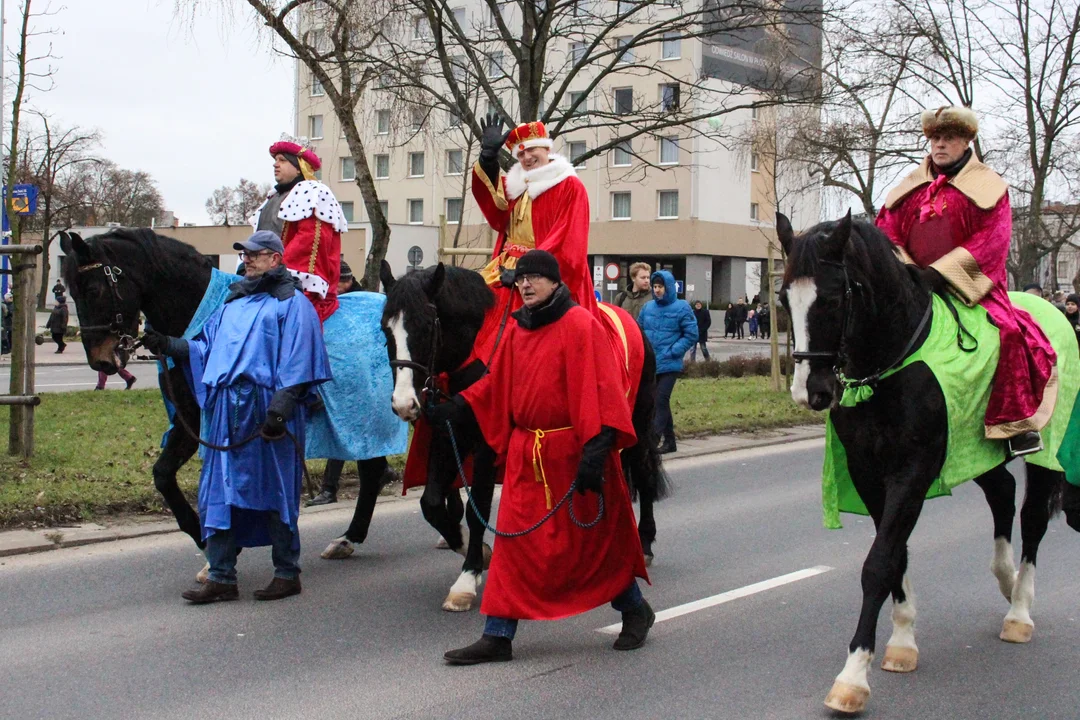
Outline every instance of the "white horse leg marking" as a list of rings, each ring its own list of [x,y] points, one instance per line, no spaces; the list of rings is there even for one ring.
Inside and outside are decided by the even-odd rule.
[[[893,631],[886,648],[882,663],[882,669],[893,672],[912,672],[917,668],[918,650],[915,640],[915,626],[916,614],[915,597],[908,575],[905,574],[902,585],[905,596],[904,602],[894,602],[892,613]]]
[[[1013,549],[1010,541],[1002,537],[997,537],[994,541],[994,553],[990,568],[998,582],[999,588],[1005,599],[1011,603],[1013,588],[1017,577],[1017,573],[1014,562]]]
[[[451,588],[449,593],[442,606],[444,610],[452,612],[464,612],[470,610],[476,598],[477,591],[482,582],[482,575],[468,571],[463,571]]]
[[[1030,641],[1033,631],[1033,623],[1030,613],[1034,598],[1035,566],[1029,562],[1023,562],[1020,568],[1013,586],[1011,596],[1011,607],[1005,618],[1000,638],[1006,642],[1023,643]]]
[[[836,711],[848,713],[856,713],[864,710],[870,695],[870,691],[868,683],[868,671],[873,659],[873,653],[865,648],[861,648],[849,653],[843,670],[837,677],[832,688],[825,701],[826,706]]]
[[[816,284],[811,278],[801,278],[792,282],[788,290],[788,301],[791,312],[792,324],[795,334],[795,351],[800,352],[809,351],[808,313],[816,298]],[[809,362],[805,361],[795,362],[795,367],[791,392],[793,400],[800,405],[809,406],[807,383],[809,372]]]
[[[419,410],[419,403],[413,385],[413,369],[399,366],[396,370],[396,376],[394,390],[392,396],[392,407],[395,413],[402,419],[408,421],[416,420]],[[403,313],[399,313],[388,323],[395,345],[396,359],[410,362],[411,358],[408,348],[408,337],[404,326]]]

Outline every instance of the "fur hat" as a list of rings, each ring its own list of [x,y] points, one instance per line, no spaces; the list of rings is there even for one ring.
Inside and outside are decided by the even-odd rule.
[[[974,138],[978,132],[978,119],[975,113],[970,108],[954,106],[943,106],[936,109],[924,111],[921,115],[922,134],[928,139],[937,134],[946,133],[952,133],[962,137]]]
[[[516,156],[518,152],[531,147],[545,147],[549,149],[553,147],[552,141],[548,135],[543,122],[536,121],[522,124],[508,134],[505,144],[508,150]]]

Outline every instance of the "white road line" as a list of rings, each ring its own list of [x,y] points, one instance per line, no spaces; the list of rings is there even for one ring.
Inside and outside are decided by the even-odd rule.
[[[660,622],[729,602],[822,574],[835,569],[829,566],[820,565],[797,571],[708,597],[661,611],[656,613],[656,622]],[[608,634],[618,634],[621,630],[621,623],[618,623],[597,629],[597,632]]]

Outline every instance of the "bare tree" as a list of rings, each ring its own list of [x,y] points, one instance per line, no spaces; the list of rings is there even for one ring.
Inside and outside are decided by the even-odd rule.
[[[245,224],[251,216],[265,200],[272,187],[268,184],[260,185],[242,177],[236,186],[223,186],[213,191],[210,198],[205,202],[205,207],[213,223],[227,226]]]
[[[205,203],[205,208],[213,224],[229,226],[238,224],[239,220],[234,213],[234,206],[233,197],[234,189],[226,185],[214,190]]]
[[[114,222],[126,226],[149,226],[164,213],[164,201],[151,175],[144,171],[136,171],[120,168],[113,161],[103,160],[93,164],[83,165],[68,185],[68,192],[80,199],[79,203],[72,203],[65,220],[68,225],[98,225]]]

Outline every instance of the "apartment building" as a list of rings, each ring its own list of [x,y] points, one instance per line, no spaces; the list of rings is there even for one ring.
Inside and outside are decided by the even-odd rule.
[[[745,107],[706,122],[693,130],[683,127],[635,138],[607,152],[576,163],[577,172],[589,192],[592,216],[589,247],[596,285],[606,300],[625,284],[628,265],[639,260],[674,271],[686,298],[717,302],[758,294],[769,242],[775,238],[772,169],[747,142],[731,142],[741,133],[749,137],[758,112]],[[395,235],[399,226],[435,230],[444,246],[492,247],[495,237],[470,197],[471,170],[478,148],[451,112],[403,104],[398,97],[375,86],[367,91],[357,118],[379,199],[392,226],[391,250],[400,244]],[[739,51],[675,34],[659,43],[634,50],[638,57],[625,59],[627,66],[638,64],[633,72],[607,74],[577,108],[596,108],[619,115],[641,102],[701,115],[702,94],[690,99],[678,80],[716,91],[706,96],[745,106],[756,92],[740,83],[761,59],[744,48]],[[323,88],[299,62],[296,71],[296,135],[307,137],[323,161],[321,179],[333,189],[351,223],[360,229],[368,223],[348,145]],[[554,151],[574,160],[609,141],[612,131],[604,127],[569,128],[556,137]],[[798,228],[814,224],[820,213],[820,196],[815,189],[784,209]],[[454,14],[463,28],[490,21],[484,3],[464,0]],[[550,50],[549,67],[561,67],[585,49],[569,38]],[[516,73],[503,54],[494,52],[489,69],[495,78]],[[600,270],[613,262],[621,269],[613,283]],[[585,69],[573,83],[585,89],[593,78]],[[414,41],[423,42],[424,22],[417,18]],[[573,89],[561,102],[565,109],[579,99]],[[723,128],[726,143],[711,137],[715,128]],[[514,112],[514,97],[508,92],[503,105]],[[507,5],[505,20],[512,22],[516,4]],[[640,72],[644,61],[657,71]],[[424,266],[437,260],[425,253]]]

